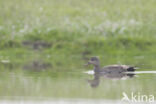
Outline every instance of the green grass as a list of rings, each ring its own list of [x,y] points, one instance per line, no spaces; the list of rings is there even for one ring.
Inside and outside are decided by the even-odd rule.
[[[1,78],[7,80],[1,82],[0,90],[3,91],[5,86],[9,86],[9,79],[6,79],[7,73],[16,73],[20,75],[28,72],[22,70],[24,66],[36,60],[39,60],[46,63],[51,63],[52,67],[37,74],[47,76],[54,75],[55,78],[65,78],[69,75],[57,74],[57,72],[81,72],[92,67],[85,68],[83,65],[87,62],[83,59],[92,56],[99,56],[102,65],[114,64],[119,63],[132,65],[140,67],[142,68],[139,70],[155,70],[156,66],[156,53],[156,16],[155,7],[156,1],[154,0],[91,0],[0,0],[0,61],[5,60],[10,60],[10,63],[6,63],[0,62],[0,69],[6,76]],[[18,84],[19,88],[16,94],[11,88],[7,88],[8,92],[5,94],[1,92],[0,96],[7,95],[13,95],[12,92],[16,95],[22,95],[23,91],[32,90],[36,87],[34,85],[26,90],[24,90],[22,82],[17,79],[16,85],[14,85],[13,90]],[[52,46],[48,48],[42,48],[34,51],[33,46],[24,46],[22,43],[26,41],[33,42],[39,41],[50,43]],[[82,92],[86,90],[87,86],[81,89],[80,93],[73,91],[79,87],[77,87],[78,83],[77,83],[70,87],[72,90],[69,95],[65,88],[61,90],[66,94],[61,96],[72,97],[76,93],[75,97],[83,96]],[[47,87],[53,85],[52,90],[61,85],[63,80],[55,81],[51,84],[46,84],[47,89],[52,87]],[[43,96],[55,96],[47,90],[43,93],[40,94]],[[91,98],[93,92],[88,92],[92,89],[88,89],[85,97]],[[29,75],[35,76],[32,71],[28,71]],[[101,96],[97,93],[93,97],[98,98]],[[31,93],[30,95],[38,94],[39,92]],[[42,84],[38,91],[42,91]],[[54,91],[57,97],[62,95],[58,94]],[[145,82],[140,82],[142,87]],[[101,87],[98,92],[103,91]],[[24,95],[29,95],[28,93],[24,92]],[[40,83],[44,84],[43,79]],[[80,78],[79,74],[76,78]],[[70,81],[66,83],[72,84]],[[121,87],[122,83],[117,87]],[[127,82],[128,84],[133,82]],[[151,91],[155,90],[151,88]],[[104,93],[102,96],[106,96]]]

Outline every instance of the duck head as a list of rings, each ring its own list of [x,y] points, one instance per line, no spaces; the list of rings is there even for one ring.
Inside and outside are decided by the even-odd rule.
[[[91,64],[95,66],[99,66],[99,58],[97,57],[91,57],[87,64],[87,65]]]

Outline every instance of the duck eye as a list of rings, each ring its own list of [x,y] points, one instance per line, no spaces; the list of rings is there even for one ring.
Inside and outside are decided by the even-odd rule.
[[[91,58],[91,61],[95,61],[95,59],[93,58]]]

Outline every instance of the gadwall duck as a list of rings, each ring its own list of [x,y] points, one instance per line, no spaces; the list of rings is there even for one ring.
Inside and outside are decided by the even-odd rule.
[[[92,58],[88,61],[87,65],[92,64],[94,67],[94,73],[119,73],[128,72],[132,72],[136,70],[136,68],[132,66],[124,65],[109,65],[102,68],[100,66],[100,62],[98,57],[90,57]]]
[[[98,57],[91,57],[91,58],[87,64],[87,65],[92,64],[94,67],[94,79],[90,80],[88,80],[88,82],[91,86],[91,87],[95,88],[96,87],[100,84],[100,77],[102,77],[112,79],[123,79],[132,78],[136,75],[133,73],[125,73],[128,72],[133,72],[137,69],[136,68],[131,66],[125,65],[111,65],[103,67],[100,67],[100,62]]]

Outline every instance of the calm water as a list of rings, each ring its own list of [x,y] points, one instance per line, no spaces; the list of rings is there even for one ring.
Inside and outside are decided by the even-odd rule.
[[[33,103],[33,101],[47,101],[43,103],[62,103],[60,102],[69,103],[77,102],[82,103],[89,103],[95,101],[95,102],[104,103],[104,102],[110,104],[117,102],[121,103],[121,101],[124,92],[129,97],[131,97],[132,93],[138,96],[145,95],[148,97],[151,95],[156,96],[156,72],[154,69],[141,71],[139,68],[136,72],[132,73],[116,74],[117,73],[109,74],[94,74],[92,70],[91,71],[87,71],[84,66],[79,67],[83,69],[73,69],[72,71],[70,66],[70,70],[55,70],[53,69],[51,64],[46,62],[42,62],[35,61],[25,64],[21,66],[17,66],[6,60],[1,62],[0,85],[0,95],[1,103],[8,104],[12,101],[14,101],[14,103],[18,103],[18,101],[23,101],[26,103]],[[52,68],[53,70],[41,70],[44,69],[48,69]]]

